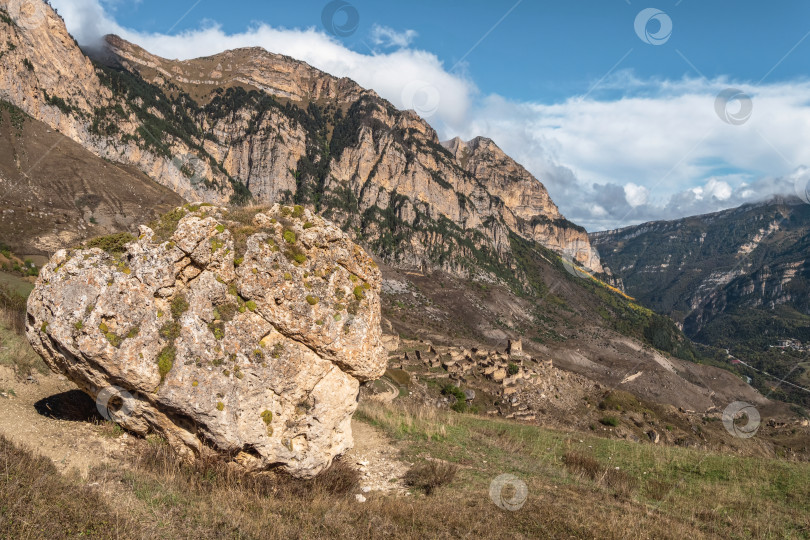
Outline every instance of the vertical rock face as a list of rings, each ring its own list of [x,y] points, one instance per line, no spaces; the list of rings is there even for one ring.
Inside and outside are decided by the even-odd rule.
[[[124,403],[112,416],[125,428],[143,434],[151,430],[162,433],[177,450],[194,455],[206,443],[253,469],[279,465],[294,475],[308,477],[317,473],[352,445],[350,419],[355,409],[359,383],[383,375],[386,360],[380,332],[380,272],[369,256],[333,225],[301,208],[275,206],[266,212],[231,214],[217,207],[196,205],[180,208],[164,217],[154,229],[143,226],[139,238],[113,237],[93,242],[94,247],[58,252],[43,269],[28,304],[27,338],[52,369],[62,372],[98,401],[109,400],[111,386],[124,389]]]
[[[592,249],[587,232],[582,228],[566,220],[550,197],[544,185],[523,167],[506,154],[489,138],[477,137],[466,143],[458,138],[443,143],[453,154],[461,167],[475,177],[480,179],[489,193],[500,199],[509,211],[504,215],[507,226],[522,236],[561,253],[594,272],[603,272],[598,253]]]

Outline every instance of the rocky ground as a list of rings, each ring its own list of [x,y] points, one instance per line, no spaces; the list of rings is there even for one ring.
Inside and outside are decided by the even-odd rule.
[[[761,420],[755,440],[734,437],[723,425],[723,409],[715,407],[709,410],[697,411],[640,398],[626,390],[628,384],[642,376],[635,372],[618,385],[608,385],[577,373],[555,367],[549,357],[536,358],[522,351],[518,341],[513,341],[508,348],[497,350],[434,345],[430,341],[403,339],[390,354],[388,369],[383,379],[363,390],[373,398],[388,402],[391,385],[399,387],[400,402],[481,414],[566,430],[572,430],[645,444],[680,446],[765,456],[785,456],[801,460],[810,460],[810,426],[808,420],[784,414],[785,404],[767,401],[758,405]],[[455,390],[464,393],[454,397]]]
[[[121,460],[133,438],[107,424],[95,409],[95,404],[72,383],[62,376],[36,374],[21,382],[10,368],[0,367],[0,432],[14,442],[35,450],[52,460],[62,472],[75,471],[86,477],[92,467]]]

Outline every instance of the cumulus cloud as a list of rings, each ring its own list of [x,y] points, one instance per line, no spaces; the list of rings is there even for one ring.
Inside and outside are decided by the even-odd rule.
[[[649,191],[646,187],[637,185],[632,183],[629,183],[624,185],[624,191],[626,200],[629,205],[634,208],[647,203],[649,195]]]
[[[472,112],[469,123],[451,133],[465,138],[483,132],[541,179],[568,218],[594,231],[648,220],[667,219],[728,208],[775,194],[794,194],[787,177],[800,167],[810,164],[810,146],[803,143],[810,134],[810,81],[783,82],[770,85],[754,85],[721,79],[713,80],[697,79],[640,81],[627,71],[606,81],[605,90],[622,89],[622,98],[600,99],[598,94],[584,99],[576,97],[554,104],[516,102],[492,95],[480,101]],[[714,108],[718,93],[733,86],[752,98],[753,115],[742,126],[724,122]],[[740,105],[729,102],[729,113],[734,114]]]
[[[400,33],[389,27],[376,24],[372,26],[371,36],[371,40],[376,46],[388,47],[407,48],[418,35],[416,30],[408,29]]]
[[[374,25],[368,39],[386,52],[356,52],[318,27],[287,29],[256,22],[242,32],[230,33],[210,22],[177,34],[143,33],[118,24],[110,13],[110,0],[51,0],[80,44],[90,46],[106,33],[115,33],[163,57],[187,59],[252,45],[297,58],[334,75],[349,77],[378,93],[399,108],[414,109],[431,123],[443,138],[488,136],[542,181],[563,213],[571,220],[593,230],[714,211],[765,198],[776,193],[793,194],[808,175],[803,167],[810,164],[810,101],[810,81],[802,80],[760,85],[724,79],[640,79],[630,70],[619,71],[601,82],[594,92],[555,103],[516,101],[497,95],[482,95],[472,80],[449,70],[433,52],[411,48],[416,32]],[[727,121],[740,110],[739,103],[728,103],[727,114],[718,114],[717,95],[732,86],[751,98],[752,116],[739,126]]]

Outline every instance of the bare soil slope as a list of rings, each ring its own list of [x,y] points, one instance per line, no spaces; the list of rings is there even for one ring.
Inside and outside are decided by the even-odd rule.
[[[5,103],[0,103],[0,240],[22,255],[46,254],[93,236],[131,229],[182,203],[182,199],[172,191],[157,184],[133,168],[103,160],[76,143]]]

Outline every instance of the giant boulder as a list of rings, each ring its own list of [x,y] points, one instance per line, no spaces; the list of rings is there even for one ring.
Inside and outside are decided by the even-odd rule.
[[[380,325],[380,271],[370,257],[334,225],[300,207],[275,206],[262,211],[232,210],[205,205],[187,205],[168,214],[152,227],[141,226],[139,238],[117,236],[96,240],[79,249],[58,251],[43,269],[28,303],[27,338],[51,368],[66,375],[94,399],[106,405],[111,395],[122,396],[124,401],[108,408],[115,421],[135,433],[159,432],[176,450],[192,459],[209,446],[252,469],[280,466],[295,476],[311,477],[330,465],[332,459],[352,447],[350,423],[361,382],[382,376],[386,363]]]

